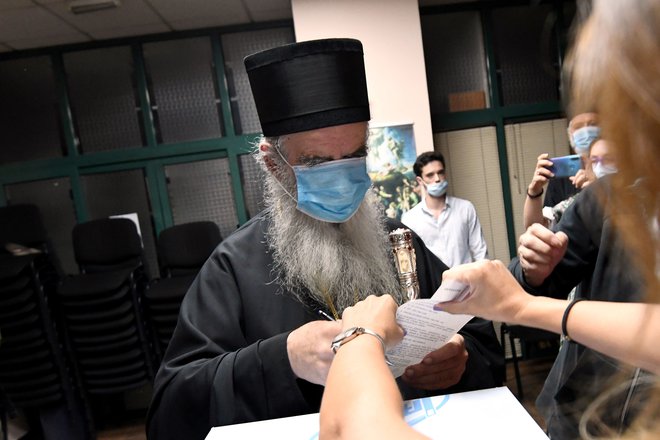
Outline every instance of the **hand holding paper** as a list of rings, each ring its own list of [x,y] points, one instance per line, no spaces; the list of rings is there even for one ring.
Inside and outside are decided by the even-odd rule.
[[[462,298],[467,290],[467,285],[455,281],[453,282],[443,282],[443,284],[430,299],[421,299],[410,301],[400,306],[397,311],[397,321],[404,330],[405,335],[401,343],[388,351],[388,358],[394,364],[391,368],[392,372],[395,377],[401,376],[407,366],[419,363],[430,353],[440,348],[452,338],[473,316],[467,315],[452,315],[443,311],[434,310],[434,304],[458,297]]]
[[[531,297],[521,287],[502,262],[495,260],[483,260],[473,263],[457,266],[448,270],[443,273],[443,286],[447,283],[457,283],[465,286],[465,291],[460,295],[460,299],[454,300],[445,299],[441,302],[436,303],[435,308],[452,313],[467,313],[486,319],[505,322],[514,321],[516,316],[527,304]]]
[[[469,357],[464,338],[461,334],[455,334],[442,346],[426,355],[421,362],[407,367],[402,376],[403,381],[410,386],[416,389],[434,390],[445,389],[457,384],[461,379],[467,367],[467,361]]]

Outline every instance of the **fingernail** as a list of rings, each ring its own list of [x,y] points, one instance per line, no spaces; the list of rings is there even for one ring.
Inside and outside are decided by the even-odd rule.
[[[438,311],[442,311],[442,308],[441,303],[438,303],[433,306],[433,310]]]

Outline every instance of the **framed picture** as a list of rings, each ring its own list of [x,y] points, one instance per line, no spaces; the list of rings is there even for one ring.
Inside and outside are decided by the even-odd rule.
[[[367,158],[367,170],[380,199],[385,208],[386,215],[391,218],[400,219],[402,213],[412,208],[421,200],[419,190],[412,167],[417,155],[414,141],[413,128],[412,124],[375,127],[369,127],[369,152]]]

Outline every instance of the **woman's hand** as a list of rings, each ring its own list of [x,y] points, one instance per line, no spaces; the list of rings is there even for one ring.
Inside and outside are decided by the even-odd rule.
[[[403,337],[403,331],[396,321],[396,315],[397,305],[393,298],[389,295],[376,296],[370,295],[366,299],[359,302],[353,306],[345,309],[342,316],[342,325],[344,331],[353,327],[363,327],[378,333],[385,341],[387,349],[395,346]]]
[[[487,319],[508,322],[515,322],[518,315],[524,308],[532,297],[525,292],[501,261],[493,260],[482,260],[477,262],[453,267],[443,273],[443,282],[454,280],[461,282],[469,286],[469,293],[463,301],[457,302],[446,302],[437,304],[435,308],[451,313],[475,315]]]

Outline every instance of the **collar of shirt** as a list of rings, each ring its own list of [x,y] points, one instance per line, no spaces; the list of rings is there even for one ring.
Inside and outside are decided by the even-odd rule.
[[[422,211],[427,214],[431,216],[433,216],[433,214],[428,207],[426,203],[426,198],[423,198],[421,202],[420,201]],[[441,213],[441,214],[447,211],[451,206],[451,201],[454,197],[447,195],[445,201],[445,207]]]

